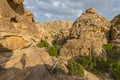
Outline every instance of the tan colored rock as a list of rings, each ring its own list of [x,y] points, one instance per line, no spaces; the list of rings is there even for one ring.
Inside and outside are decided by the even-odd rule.
[[[29,11],[25,10],[24,12],[24,16],[23,14],[24,18],[25,18],[30,21],[33,22],[34,22],[33,14]]]
[[[102,53],[103,48],[101,47],[105,44],[107,44],[107,36],[108,36],[107,34],[110,29],[110,25],[109,21],[105,19],[106,18],[100,16],[96,11],[95,9],[91,8],[89,9],[87,9],[85,13],[84,13],[77,19],[76,20],[73,24],[73,25],[70,31],[70,35],[68,35],[72,38],[71,39],[67,41],[67,43],[63,45],[62,49],[60,51],[60,57],[64,57],[65,59],[81,55],[88,55],[90,54],[101,55]]]
[[[26,54],[27,58],[26,59],[26,67],[33,67],[37,65],[44,65],[45,64],[51,66],[53,65],[52,59],[44,49],[40,49],[35,47],[28,47],[30,48],[15,50],[13,51],[13,55],[11,57],[8,62],[7,61],[5,67],[8,68],[15,67],[21,69],[22,69],[22,65],[20,61],[21,58],[23,54]]]
[[[4,38],[0,40],[0,45],[4,46],[2,47],[8,49],[9,50],[13,50],[26,47],[27,45],[28,47],[28,42],[21,37],[17,36],[9,36],[7,37],[8,36],[4,37]],[[1,48],[0,50],[2,50]]]
[[[24,2],[24,0],[13,0],[15,3],[20,4]]]
[[[111,42],[113,42],[117,50],[118,49],[120,52],[120,14],[116,16],[115,16],[111,22],[112,26],[111,31]]]
[[[34,35],[38,34],[38,31],[35,26],[33,22],[32,23],[33,18],[31,13],[25,10],[24,11],[23,4],[23,0],[2,0],[0,4],[0,16],[1,14],[0,23],[0,32],[7,32],[16,33],[23,34]]]
[[[57,36],[58,40],[58,41],[56,42],[60,44],[64,42],[63,41],[69,34],[69,30],[72,26],[72,22],[58,21],[55,21],[51,22],[44,22],[36,23],[36,25],[41,35],[42,34],[43,35],[42,39],[45,40],[43,39],[47,38],[48,42],[51,43],[54,37],[55,39]]]
[[[30,47],[28,48],[16,50],[14,50],[12,56],[8,58],[10,59],[5,63],[5,68],[7,68],[7,70],[3,73],[1,74],[1,72],[0,73],[1,75],[0,74],[1,79],[0,77],[0,80],[2,79],[3,80],[8,80],[8,78],[10,78],[9,80],[15,79],[16,80],[31,80],[29,79],[36,80],[43,80],[51,75],[50,74],[48,71],[50,68],[51,70],[51,67],[53,64],[52,58],[47,54],[49,53],[46,53],[44,49],[42,49],[34,47]],[[25,60],[26,60],[26,62],[25,69],[22,69],[22,62],[21,64],[20,60],[23,54],[27,54],[25,55],[27,56]],[[8,74],[9,72],[9,76]]]
[[[40,27],[44,28],[49,31],[53,31],[58,32],[62,29],[70,29],[72,26],[72,22],[68,22],[56,20],[57,21],[49,22],[43,22],[37,23],[37,26]]]

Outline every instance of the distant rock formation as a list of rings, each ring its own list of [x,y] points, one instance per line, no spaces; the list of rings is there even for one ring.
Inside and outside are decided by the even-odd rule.
[[[62,29],[70,29],[72,26],[72,22],[69,22],[57,20],[56,21],[50,22],[41,22],[36,24],[40,27],[42,27],[46,29],[46,30],[50,31],[53,30],[51,31],[55,30],[53,31],[58,32]]]
[[[109,29],[110,31],[110,22],[106,19],[98,14],[95,9],[91,8],[88,9],[84,12],[86,13],[84,13],[77,19],[76,20],[73,24],[72,28],[71,29],[69,37],[70,37],[70,41],[69,39],[66,44],[65,43],[60,51],[60,57],[64,57],[65,59],[81,55],[88,55],[92,54],[97,55],[101,55],[102,53],[103,47],[101,47],[105,44],[107,44],[107,38],[108,34],[107,36]]]
[[[72,22],[70,22],[55,20],[57,21],[49,22],[42,22],[36,23],[36,25],[39,31],[43,36],[42,38],[44,39],[47,38],[50,43],[53,39],[54,38],[57,36],[58,36],[58,41],[56,42],[61,43],[62,43],[63,39],[67,37],[68,35],[69,37],[69,31],[72,26]]]
[[[111,27],[111,33],[110,31],[111,35],[111,42],[113,42],[116,49],[118,49],[120,52],[120,14],[116,16],[115,16],[111,22],[112,26]]]

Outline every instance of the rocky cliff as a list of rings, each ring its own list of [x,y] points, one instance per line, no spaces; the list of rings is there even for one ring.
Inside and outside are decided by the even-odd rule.
[[[37,78],[40,80],[42,79],[49,75],[49,73],[45,65],[47,65],[51,66],[52,64],[52,60],[50,56],[46,53],[44,49],[40,49],[35,46],[37,42],[39,42],[41,38],[41,34],[40,34],[35,26],[35,25],[32,14],[28,11],[25,10],[23,6],[23,1],[25,0],[1,0],[0,5],[0,80],[31,80],[27,78],[29,77],[28,76],[32,75],[31,77],[36,74],[39,73],[38,76],[41,78]],[[26,61],[25,65],[25,69],[23,71],[23,65],[20,61],[23,54],[26,54],[26,58],[25,61]],[[42,57],[40,56],[44,56],[44,60]],[[36,71],[41,71],[41,73],[40,73]],[[51,62],[48,62],[49,61]]]
[[[113,42],[116,49],[118,49],[120,52],[120,14],[116,16],[115,16],[111,22],[112,26],[111,27],[111,42]]]
[[[36,29],[32,19],[29,12],[25,10],[24,11],[23,4],[23,0],[1,0],[0,7],[0,31],[3,32],[21,34],[27,34],[25,33],[30,34],[28,33],[32,34],[31,33],[33,34],[38,33],[37,29]],[[31,17],[31,20],[30,19]]]
[[[13,55],[14,54],[14,50],[25,48],[31,45],[33,45],[36,43],[34,42],[40,41],[41,37],[41,36],[38,31],[34,24],[32,18],[33,20],[32,14],[24,9],[23,5],[23,1],[25,0],[1,0],[0,7],[0,52],[4,53],[8,53],[8,51],[12,51]],[[15,56],[16,56],[20,54],[15,54]],[[1,62],[0,64],[2,64]]]
[[[66,60],[67,56],[69,58],[81,55],[102,55],[103,47],[101,47],[105,44],[107,44],[107,36],[109,35],[107,35],[110,29],[110,22],[106,19],[98,14],[95,9],[91,8],[89,9],[88,9],[77,19],[76,20],[73,24],[73,25],[70,31],[70,38],[67,42],[67,43],[63,45],[62,49],[60,51],[60,56],[63,57],[61,56],[65,57]]]
[[[54,68],[55,62],[59,61],[59,59],[49,56],[45,48],[40,48],[36,47],[36,44],[42,40],[46,39],[50,44],[54,38],[57,38],[57,44],[59,44],[61,49],[60,52],[60,57],[64,59],[69,59],[69,58],[82,55],[82,56],[91,55],[103,55],[103,50],[102,45],[107,44],[108,34],[110,31],[111,43],[112,41],[119,50],[119,36],[120,31],[119,24],[120,15],[116,16],[111,22],[111,23],[103,17],[98,14],[95,9],[91,8],[87,10],[72,24],[71,22],[59,21],[40,23],[34,23],[34,20],[31,12],[25,10],[23,4],[24,0],[1,0],[0,5],[0,80],[82,80],[78,77],[72,76],[65,74],[69,71],[66,71],[67,72],[63,74],[59,74],[59,73],[54,75],[51,71]],[[86,76],[91,80],[100,80],[99,78],[92,74],[88,72],[86,72]],[[25,61],[24,59],[25,62],[20,62],[24,54]],[[67,70],[67,68],[64,63],[63,65],[66,69]],[[110,28],[110,27],[112,23],[112,28]],[[65,43],[64,45],[62,44]]]
[[[51,72],[51,68],[53,65],[53,58],[49,56],[45,49],[43,48],[39,49],[41,48],[36,47],[36,45],[44,36],[38,30],[35,25],[32,14],[28,11],[24,10],[23,3],[24,0],[1,0],[0,5],[0,80],[46,80],[61,79],[65,79],[70,77],[66,75],[65,77],[61,76],[62,77],[58,77],[51,75],[50,70]],[[24,62],[21,61],[23,54],[24,56]],[[78,79],[71,76],[71,78],[73,80]],[[43,31],[44,33],[44,29],[42,29]],[[46,31],[48,34],[49,32],[48,30],[48,32]]]

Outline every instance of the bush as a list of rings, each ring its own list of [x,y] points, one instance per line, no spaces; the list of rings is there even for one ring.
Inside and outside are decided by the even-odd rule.
[[[107,61],[104,61],[106,60],[102,57],[100,56],[96,56],[90,55],[88,56],[83,56],[77,59],[78,62],[86,69],[90,71],[94,71],[93,72],[98,74],[99,73],[104,72],[102,71],[107,71],[108,67],[109,66]]]
[[[100,72],[105,72],[109,70],[110,66],[109,68],[109,62],[107,61],[102,57],[96,57],[96,64],[95,68],[98,72],[102,73]]]
[[[84,68],[81,66],[83,65],[81,65],[74,60],[72,59],[71,58],[68,62],[68,64],[69,74],[74,75],[79,77],[83,77],[84,75]]]
[[[48,52],[50,56],[57,56],[58,54],[58,50],[59,50],[57,45],[54,45],[48,49]]]
[[[90,62],[88,57],[86,56],[82,57],[78,57],[80,58],[77,60],[83,67],[87,69],[89,66],[89,62]]]
[[[116,62],[118,63],[114,63],[112,66],[112,75],[115,79],[116,80],[120,80],[120,62]]]
[[[49,43],[45,40],[43,41],[41,41],[41,42],[36,45],[41,48],[42,47],[49,47]]]
[[[109,43],[103,46],[103,48],[107,51],[112,51],[112,50],[114,46],[112,43]]]
[[[67,73],[67,69],[68,70],[66,65],[65,64],[61,58],[56,65],[55,70],[58,74],[62,74]]]
[[[112,63],[112,62],[116,62],[120,61],[120,51],[116,51],[115,50],[108,52],[107,55],[108,60]]]
[[[54,39],[52,42],[53,45],[56,45],[57,41],[57,39]]]

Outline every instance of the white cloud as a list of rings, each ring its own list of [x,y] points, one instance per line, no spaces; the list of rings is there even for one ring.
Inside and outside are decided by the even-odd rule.
[[[60,3],[61,2],[57,1],[52,4],[56,7],[60,7]]]
[[[46,13],[45,15],[47,18],[51,18],[52,16],[52,14]]]

